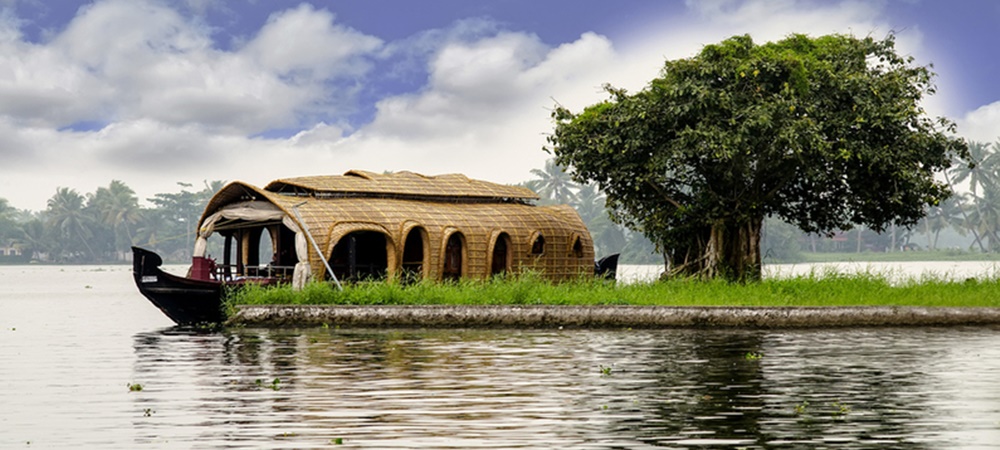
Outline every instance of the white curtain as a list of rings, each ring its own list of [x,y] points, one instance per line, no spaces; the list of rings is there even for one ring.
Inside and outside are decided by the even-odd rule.
[[[296,227],[295,247],[298,261],[294,269],[292,283],[293,290],[301,290],[311,280],[312,276],[311,266],[308,260],[308,245],[306,237],[304,233]]]

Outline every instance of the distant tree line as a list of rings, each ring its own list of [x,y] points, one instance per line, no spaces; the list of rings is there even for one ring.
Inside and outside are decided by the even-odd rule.
[[[129,262],[131,246],[136,245],[156,251],[170,262],[187,262],[190,257],[198,220],[209,200],[225,183],[221,181],[204,182],[203,188],[195,190],[192,184],[178,182],[179,192],[156,194],[147,201],[152,206],[141,206],[135,191],[121,181],[115,180],[105,187],[100,187],[91,193],[82,194],[73,189],[60,187],[48,201],[45,210],[35,212],[13,208],[5,198],[0,199],[0,262],[37,262],[69,264]],[[544,168],[531,171],[536,178],[521,184],[540,194],[539,204],[568,204],[576,208],[592,233],[598,256],[621,252],[624,262],[657,264],[661,261],[653,244],[641,234],[629,230],[611,220],[604,201],[605,197],[595,185],[579,185],[570,180],[564,169],[549,159]]]
[[[61,186],[49,200],[45,210],[36,212],[13,208],[5,198],[0,198],[0,261],[34,260],[51,263],[106,263],[128,261],[132,244],[156,250],[169,261],[185,262],[189,259],[198,220],[208,201],[224,185],[222,181],[205,182],[197,191],[192,184],[178,182],[179,192],[156,194],[147,201],[153,206],[141,207],[135,192],[123,182],[116,180],[86,195]],[[765,262],[792,262],[800,260],[802,252],[888,252],[915,249],[938,250],[938,239],[943,231],[952,230],[969,239],[970,245],[960,251],[1000,253],[1000,144],[970,142],[968,159],[955,160],[951,169],[941,175],[958,193],[937,205],[928,207],[924,219],[909,228],[892,228],[881,233],[862,227],[825,234],[807,234],[776,218],[768,218],[764,224],[762,249]],[[540,204],[568,204],[576,209],[591,233],[598,257],[620,252],[623,263],[657,264],[664,262],[655,245],[641,233],[629,229],[612,220],[616,213],[608,208],[605,195],[596,184],[581,185],[572,180],[563,166],[550,159],[543,167],[530,171],[534,178],[520,184],[540,194]]]
[[[191,184],[179,183],[180,192],[155,194],[149,201],[151,207],[140,206],[136,193],[122,181],[115,180],[105,187],[99,187],[93,193],[82,194],[73,189],[60,187],[48,201],[46,210],[35,212],[13,208],[6,199],[0,199],[0,262],[18,262],[31,260],[49,263],[104,263],[123,262],[129,259],[131,245],[139,245],[153,249],[170,261],[184,261],[189,259],[197,221],[211,196],[224,185],[222,181],[205,182],[201,190],[193,190]]]
[[[841,230],[828,235],[806,234],[799,232],[792,226],[773,219],[767,221],[766,226],[769,232],[765,234],[766,247],[770,248],[772,261],[796,261],[800,251],[815,252],[889,252],[915,250],[940,251],[939,240],[941,233],[950,230],[968,239],[968,245],[956,250],[985,253],[1000,253],[1000,142],[990,143],[969,141],[969,154],[967,158],[956,158],[952,163],[952,167],[939,175],[951,186],[955,194],[936,205],[928,206],[922,219],[913,226],[905,228],[892,228],[880,234],[861,226],[851,230]]]

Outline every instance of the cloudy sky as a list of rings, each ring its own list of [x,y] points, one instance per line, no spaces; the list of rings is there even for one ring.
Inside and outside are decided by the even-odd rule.
[[[599,87],[606,82],[635,91],[656,75],[664,60],[691,56],[704,45],[747,32],[758,42],[779,39],[792,32],[820,35],[836,32],[879,37],[896,32],[899,50],[935,67],[938,94],[926,102],[930,113],[953,118],[966,138],[993,142],[1000,134],[1000,32],[1000,2],[989,0],[827,0],[662,0],[480,0],[316,0],[304,2],[269,0],[0,0],[0,196],[19,209],[41,210],[59,186],[87,193],[116,179],[126,182],[143,200],[158,192],[177,192],[181,181],[200,188],[205,180],[242,180],[261,185],[278,177],[342,173],[350,169],[415,171],[430,174],[461,172],[477,178],[513,184],[530,178],[529,170],[544,165],[545,135],[553,128],[548,113],[556,102],[576,110],[605,98]]]

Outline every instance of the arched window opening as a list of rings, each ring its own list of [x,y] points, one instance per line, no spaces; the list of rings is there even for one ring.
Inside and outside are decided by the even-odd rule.
[[[573,245],[571,249],[571,256],[578,258],[582,258],[584,255],[583,246],[580,236],[575,237]]]
[[[464,236],[458,232],[454,232],[449,238],[445,247],[444,264],[442,274],[442,280],[449,281],[456,281],[460,279],[462,275],[463,252],[464,242]]]
[[[511,265],[510,238],[507,233],[500,233],[497,237],[493,247],[491,266],[491,275],[503,275],[509,271]]]
[[[346,235],[339,240],[334,248],[330,260],[331,268],[338,278],[343,281],[359,281],[384,279],[387,273],[388,261],[385,235],[381,233],[372,231],[355,231]]]
[[[290,229],[282,224],[277,224],[269,227],[261,237],[260,258],[261,265],[267,261],[267,265],[262,267],[263,275],[274,277],[287,281],[291,280],[298,259],[295,249],[295,233]]]
[[[276,254],[270,230],[271,229],[263,228],[256,232],[259,233],[259,237],[256,239],[257,243],[257,247],[256,252],[252,251],[250,253],[255,253],[257,262],[251,266],[259,271],[263,270],[265,265],[274,265],[276,262]],[[258,273],[258,275],[267,275],[263,273]]]
[[[544,253],[545,241],[544,237],[539,233],[532,244],[531,249],[531,255],[536,256],[540,256]]]
[[[419,280],[423,278],[423,270],[425,262],[425,252],[424,233],[422,228],[418,227],[414,227],[407,235],[405,239],[402,259],[401,276],[401,281],[405,284],[411,283]]]

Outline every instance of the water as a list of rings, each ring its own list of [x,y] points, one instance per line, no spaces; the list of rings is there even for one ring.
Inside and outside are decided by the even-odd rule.
[[[965,449],[1000,448],[1000,328],[915,328],[775,331],[757,330],[582,330],[236,329],[209,333],[177,329],[134,291],[129,267],[0,267],[0,448],[204,449],[279,448],[852,448]]]
[[[941,279],[958,280],[969,278],[1000,278],[1000,261],[949,261],[867,262],[856,262],[807,263],[791,264],[768,264],[763,267],[763,277],[783,277],[809,275],[823,276],[828,273],[868,273],[883,276],[896,281],[917,280],[926,277]],[[625,282],[654,280],[663,272],[661,265],[620,265],[618,279]]]

